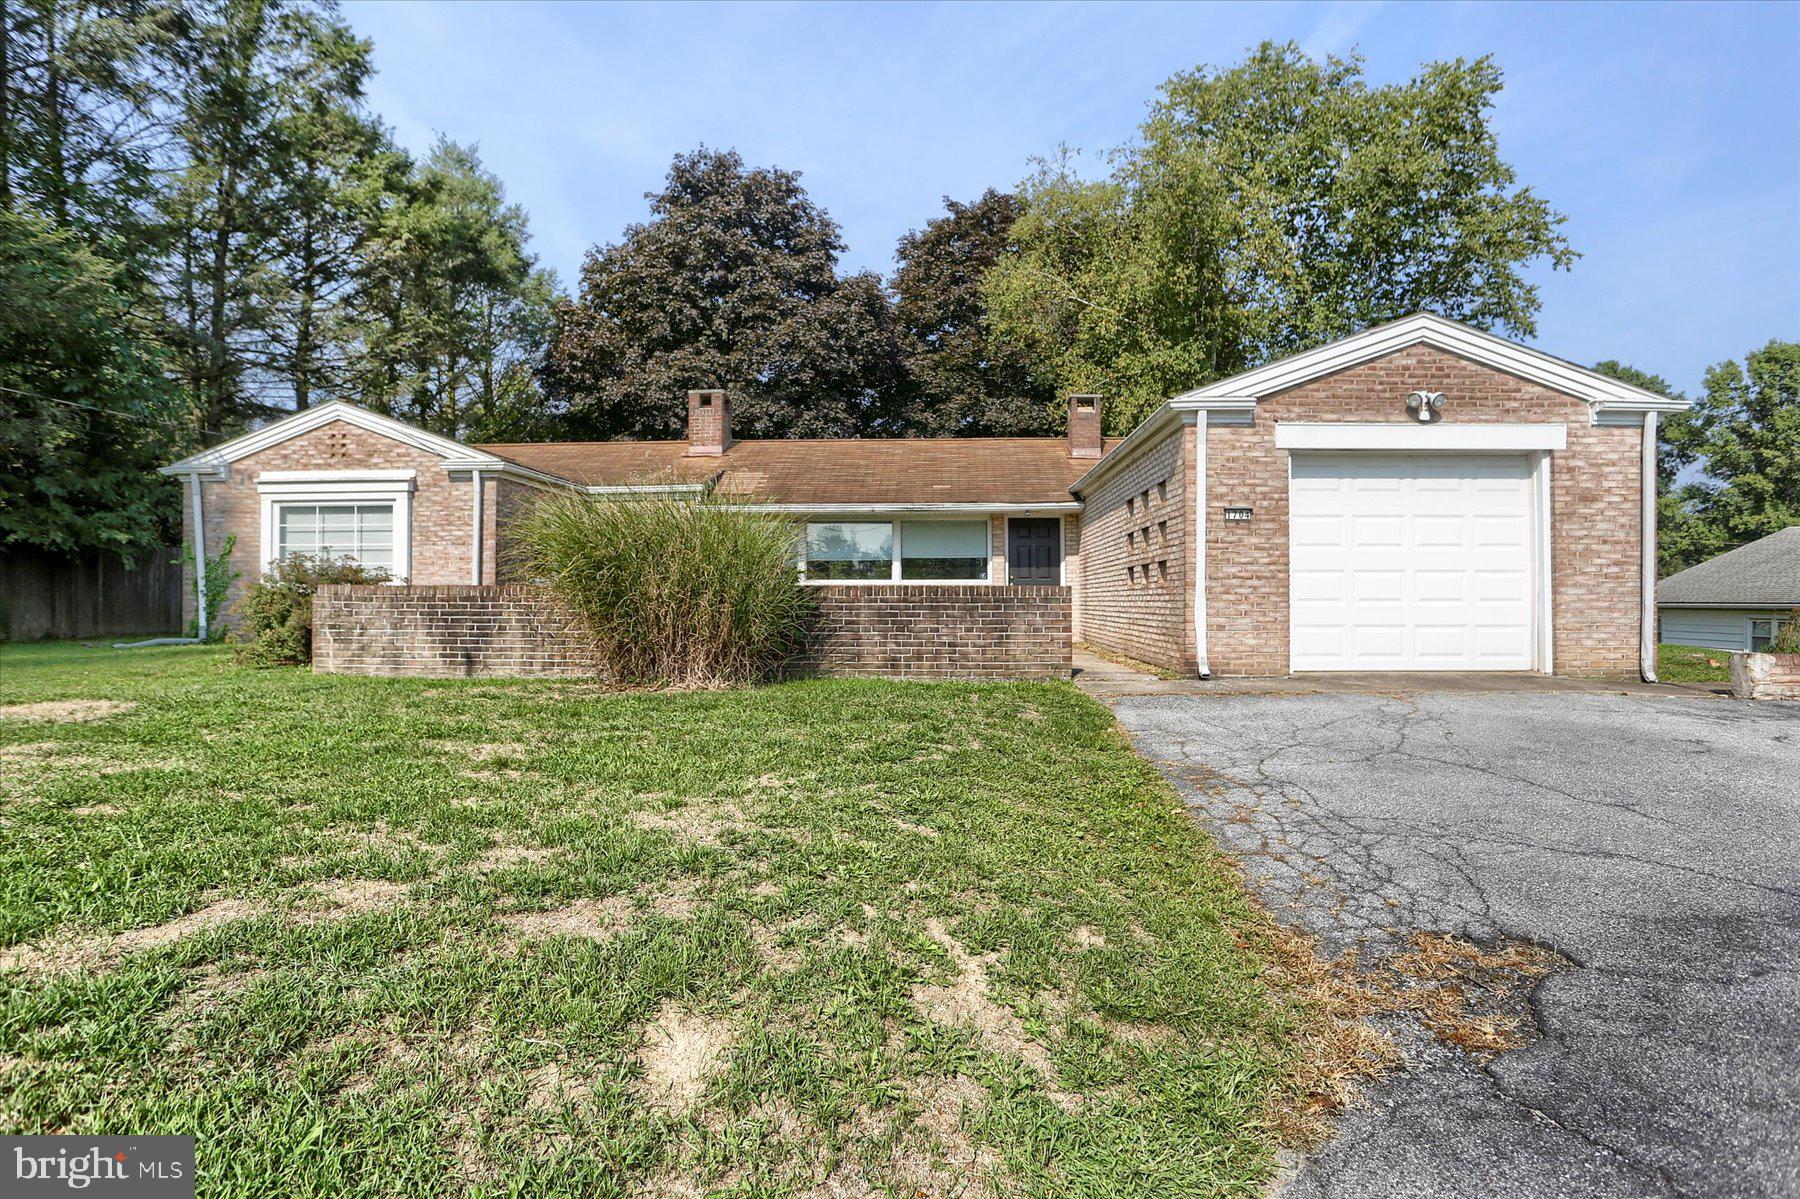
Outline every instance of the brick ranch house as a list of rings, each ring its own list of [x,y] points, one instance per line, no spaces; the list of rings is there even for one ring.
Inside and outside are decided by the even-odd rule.
[[[301,551],[355,555],[417,586],[505,583],[509,523],[536,493],[562,488],[606,495],[731,491],[803,524],[797,571],[833,601],[877,605],[884,618],[861,628],[865,643],[908,637],[941,674],[1020,619],[1037,620],[1039,634],[1088,645],[1190,675],[1271,675],[1297,671],[1483,670],[1654,677],[1655,434],[1658,415],[1685,405],[1435,315],[1415,315],[1171,398],[1122,440],[1103,440],[1097,397],[1072,398],[1067,438],[734,441],[724,392],[690,392],[688,441],[469,445],[339,402],[307,410],[163,468],[187,481],[186,536],[201,528],[208,553],[236,534],[240,571]],[[1046,616],[1026,602],[1040,594],[1063,605]]]

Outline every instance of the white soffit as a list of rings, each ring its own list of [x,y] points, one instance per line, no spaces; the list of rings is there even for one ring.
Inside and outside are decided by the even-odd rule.
[[[1424,424],[1395,422],[1375,423],[1305,423],[1277,422],[1275,427],[1276,445],[1279,449],[1307,451],[1332,450],[1499,452],[1556,451],[1566,449],[1566,426],[1561,423],[1514,424]]]

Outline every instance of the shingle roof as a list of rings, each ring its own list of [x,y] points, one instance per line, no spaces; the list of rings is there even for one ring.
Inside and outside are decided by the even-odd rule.
[[[1674,574],[1658,584],[1658,603],[1689,605],[1715,605],[1725,607],[1781,607],[1800,606],[1800,524],[1782,530]]]
[[[525,467],[584,485],[612,486],[707,481],[718,475],[721,490],[771,503],[867,505],[938,503],[1021,505],[1071,504],[1076,500],[1068,489],[1095,461],[1070,458],[1066,438],[970,438],[735,441],[721,457],[688,456],[686,441],[488,444],[475,447]]]

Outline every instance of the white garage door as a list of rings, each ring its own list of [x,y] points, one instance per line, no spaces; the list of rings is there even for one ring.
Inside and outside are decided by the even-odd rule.
[[[1444,454],[1296,453],[1291,462],[1291,666],[1293,670],[1530,670],[1533,666],[1531,470],[1525,457]]]

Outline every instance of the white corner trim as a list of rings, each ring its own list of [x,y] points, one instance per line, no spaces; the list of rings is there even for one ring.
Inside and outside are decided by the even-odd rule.
[[[1641,457],[1641,530],[1640,563],[1641,579],[1640,670],[1642,679],[1649,683],[1658,683],[1657,666],[1656,608],[1655,600],[1657,547],[1658,415],[1654,410],[1643,413]]]
[[[347,470],[319,470],[265,471],[257,473],[258,488],[288,484],[341,483],[359,483],[382,484],[403,482],[416,483],[417,471],[410,469],[351,469]]]
[[[1553,674],[1555,665],[1553,547],[1555,529],[1551,483],[1551,455],[1549,451],[1537,451],[1530,454],[1533,558],[1535,580],[1534,627],[1534,668],[1545,674]]]
[[[441,457],[480,461],[484,466],[500,464],[501,460],[457,441],[431,433],[401,421],[381,415],[343,401],[334,401],[297,413],[158,469],[161,474],[169,475],[222,470],[232,462],[337,421],[341,421]]]
[[[1607,407],[1641,411],[1684,411],[1690,402],[1670,399],[1608,377],[1574,363],[1431,313],[1418,313],[1205,386],[1176,397],[1174,402],[1244,396],[1262,397],[1415,345],[1427,345]]]
[[[1426,425],[1408,422],[1362,423],[1278,422],[1275,427],[1275,447],[1290,450],[1340,450],[1499,452],[1552,451],[1566,449],[1566,425],[1559,423],[1515,424],[1438,423]]]
[[[1200,409],[1195,420],[1195,439],[1194,532],[1195,548],[1194,620],[1197,672],[1201,678],[1211,678],[1207,632],[1207,450],[1208,412]]]

